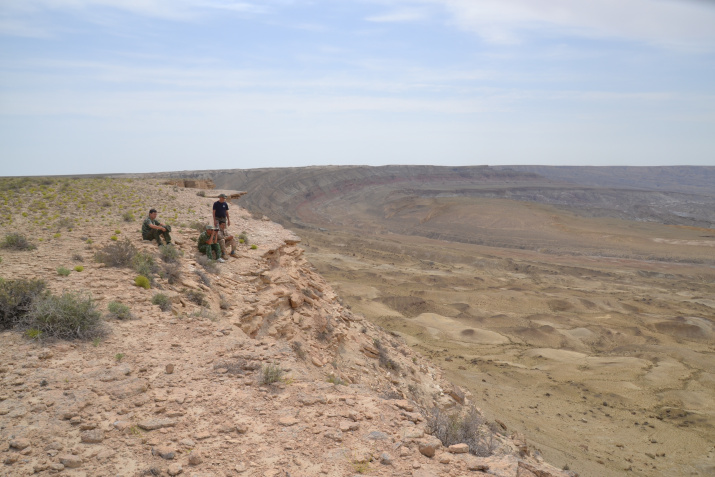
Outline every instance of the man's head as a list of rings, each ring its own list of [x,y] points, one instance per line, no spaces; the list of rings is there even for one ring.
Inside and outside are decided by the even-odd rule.
[[[222,231],[224,231],[226,227],[226,223],[222,221],[219,221],[218,226],[219,224],[219,229]]]
[[[151,219],[155,219],[157,215],[157,210],[152,208],[149,212],[149,216]]]
[[[205,229],[207,233],[211,234],[212,233],[217,229],[211,225],[206,225]]]
[[[220,194],[219,197],[219,201],[223,203],[223,201],[224,203],[227,196],[224,194]]]

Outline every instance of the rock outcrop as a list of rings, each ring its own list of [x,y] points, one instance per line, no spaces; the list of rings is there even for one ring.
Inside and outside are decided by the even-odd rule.
[[[169,194],[154,183],[134,181],[130,187],[164,211],[178,207],[173,234],[183,255],[178,261],[179,278],[156,276],[152,290],[133,286],[134,272],[92,262],[93,253],[109,243],[106,227],[81,227],[65,233],[67,242],[41,243],[37,251],[5,253],[0,269],[4,278],[46,278],[52,291],[77,290],[90,291],[102,311],[110,301],[128,304],[134,320],[109,320],[110,335],[94,342],[34,341],[14,331],[0,332],[0,456],[2,475],[54,474],[105,476],[171,475],[340,476],[368,472],[372,475],[438,476],[442,475],[571,476],[525,453],[514,440],[484,424],[479,458],[465,443],[443,443],[430,434],[428,412],[436,406],[455,410],[472,405],[471,397],[444,380],[441,371],[395,336],[389,334],[342,306],[340,298],[304,258],[299,237],[271,221],[254,219],[246,212],[232,205],[232,230],[246,232],[250,241],[239,246],[237,257],[205,269],[194,252],[196,231],[179,222],[195,219],[188,211],[203,210],[201,217],[210,217],[210,200],[183,188]],[[147,255],[156,254],[156,245],[140,240],[136,223],[122,223],[119,210],[107,222]],[[53,273],[58,264],[69,263],[79,250],[85,269],[65,277]],[[157,291],[171,297],[167,312],[151,302]]]

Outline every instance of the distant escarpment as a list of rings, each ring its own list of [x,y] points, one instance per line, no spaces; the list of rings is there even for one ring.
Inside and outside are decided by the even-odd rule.
[[[285,225],[296,227],[325,226],[335,222],[335,208],[353,213],[359,204],[369,213],[385,218],[394,201],[430,199],[480,198],[505,199],[544,204],[568,209],[587,217],[610,217],[619,219],[708,228],[715,227],[715,189],[707,184],[707,178],[713,176],[715,168],[701,167],[621,168],[554,168],[529,166],[497,167],[480,166],[466,167],[411,166],[317,166],[313,167],[210,171],[200,172],[198,177],[213,180],[219,188],[243,189],[249,193],[241,202],[252,212],[265,214]]]

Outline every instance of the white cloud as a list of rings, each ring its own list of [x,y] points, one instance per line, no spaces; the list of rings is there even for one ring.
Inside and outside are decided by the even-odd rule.
[[[445,6],[454,16],[455,22],[460,26],[476,33],[487,41],[495,43],[511,43],[523,41],[525,37],[535,33],[549,35],[566,33],[573,36],[626,38],[665,46],[705,50],[715,50],[715,4],[703,1],[683,0],[604,0],[594,1],[548,0],[426,0]]]

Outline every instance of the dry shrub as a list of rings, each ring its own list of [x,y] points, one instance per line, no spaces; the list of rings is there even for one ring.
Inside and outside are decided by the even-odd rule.
[[[29,250],[33,250],[37,248],[36,245],[32,244],[23,234],[13,232],[6,234],[4,240],[0,244],[0,248],[25,251]]]
[[[0,279],[0,330],[12,328],[20,318],[26,314],[30,309],[35,298],[43,294],[47,284],[42,280],[37,279],[29,280],[25,279],[13,280],[4,280]]]
[[[160,275],[167,280],[169,284],[175,284],[179,282],[181,277],[181,266],[179,262],[171,262],[167,263],[164,263]]]
[[[137,254],[137,248],[127,239],[111,243],[107,245],[101,250],[95,253],[95,260],[109,266],[116,267],[130,267],[134,258]]]
[[[28,331],[28,335],[45,338],[76,339],[86,340],[102,336],[107,333],[100,313],[96,308],[91,296],[79,293],[67,292],[60,296],[47,294],[37,298],[34,302],[29,312],[22,317],[19,324],[21,328]]]
[[[480,457],[487,457],[492,455],[496,446],[493,434],[489,429],[485,427],[486,421],[474,405],[460,411],[447,413],[437,408],[433,409],[427,419],[427,429],[429,433],[440,440],[445,447],[455,444],[464,443],[469,446],[469,452]]]

